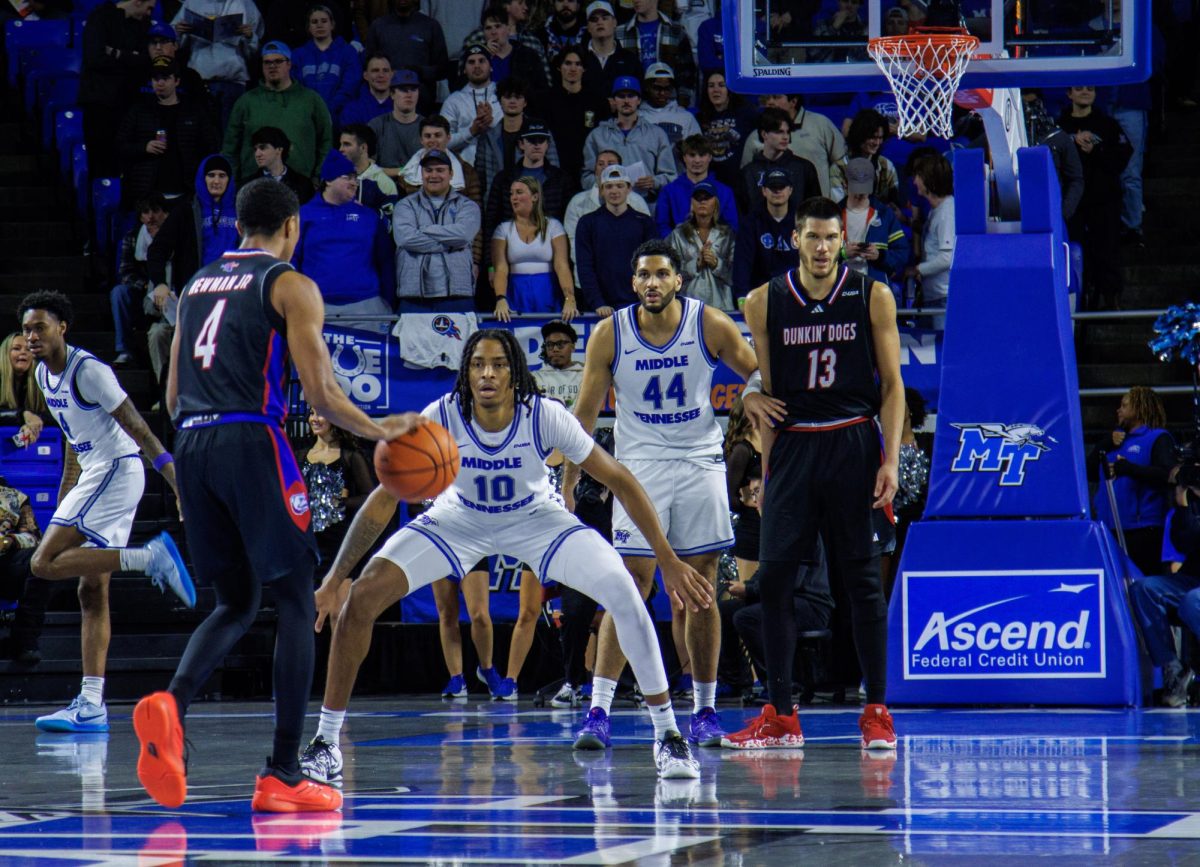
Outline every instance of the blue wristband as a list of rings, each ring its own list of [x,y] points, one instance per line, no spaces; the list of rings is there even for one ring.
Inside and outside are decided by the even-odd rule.
[[[165,451],[153,460],[152,464],[155,470],[161,472],[166,465],[174,461],[173,456],[168,452]]]

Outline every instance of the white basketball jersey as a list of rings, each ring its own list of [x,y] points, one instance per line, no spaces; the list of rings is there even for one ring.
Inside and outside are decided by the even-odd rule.
[[[126,399],[126,394],[120,387],[111,368],[86,351],[68,345],[67,363],[61,375],[54,377],[43,362],[37,365],[36,378],[52,415],[59,424],[83,470],[140,452],[138,445],[110,414]],[[81,375],[85,381],[81,390]]]
[[[455,483],[437,498],[437,502],[462,507],[480,514],[497,515],[525,513],[556,499],[544,461],[556,447],[572,462],[583,462],[590,454],[595,443],[575,418],[560,403],[534,396],[528,406],[517,404],[513,422],[506,431],[485,432],[473,421],[466,423],[455,395],[447,395],[425,409],[423,415],[440,423],[448,429],[458,445],[461,463]]]
[[[703,336],[703,302],[679,296],[683,309],[680,324],[674,336],[663,346],[654,346],[643,337],[638,329],[636,304],[617,311],[613,316],[615,341],[612,375],[616,395],[615,450],[617,459],[662,460],[722,455],[723,435],[711,405],[712,379],[717,360],[709,355]]]

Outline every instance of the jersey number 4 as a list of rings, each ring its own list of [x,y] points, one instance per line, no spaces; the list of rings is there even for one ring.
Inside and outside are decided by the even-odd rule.
[[[206,370],[210,369],[214,361],[217,350],[218,334],[227,299],[220,299],[214,306],[210,313],[203,323],[193,349],[193,357],[201,360],[201,369]]]
[[[836,379],[836,369],[837,355],[835,350],[830,348],[819,350],[814,349],[808,353],[809,365],[809,372],[807,384],[807,390],[831,388]]]
[[[662,390],[660,376],[656,375],[650,378],[643,392],[642,399],[648,403],[652,403],[656,410],[662,410],[664,398],[675,400],[678,406],[683,407],[686,402],[687,394],[683,374],[678,372],[671,380],[665,392]]]

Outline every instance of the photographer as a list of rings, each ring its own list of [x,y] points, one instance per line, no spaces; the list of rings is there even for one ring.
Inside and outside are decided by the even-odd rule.
[[[1171,527],[1170,543],[1185,557],[1182,567],[1174,574],[1149,576],[1136,581],[1130,592],[1133,610],[1154,665],[1161,668],[1163,684],[1161,703],[1169,707],[1185,707],[1188,702],[1188,689],[1194,677],[1193,671],[1182,663],[1177,655],[1168,617],[1173,613],[1195,635],[1200,637],[1200,466],[1192,464],[1180,467],[1171,472],[1177,482],[1174,495],[1176,507]]]

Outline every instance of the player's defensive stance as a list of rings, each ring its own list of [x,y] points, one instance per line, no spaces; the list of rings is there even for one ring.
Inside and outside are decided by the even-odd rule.
[[[316,594],[318,631],[327,616],[336,615],[320,728],[301,759],[307,775],[340,786],[342,774],[339,734],[358,669],[369,649],[373,625],[378,616],[404,596],[448,574],[460,579],[482,557],[503,553],[528,563],[542,581],[558,581],[596,599],[612,614],[618,637],[645,695],[655,730],[654,758],[660,777],[698,779],[700,770],[676,724],[656,635],[635,583],[611,545],[567,511],[553,495],[543,462],[555,448],[607,487],[620,500],[658,559],[667,589],[677,607],[689,604],[696,611],[711,604],[705,579],[675,556],[658,522],[653,505],[632,474],[608,455],[561,404],[541,397],[514,336],[508,331],[482,330],[469,338],[454,391],[425,408],[423,415],[446,426],[457,442],[462,462],[456,482],[438,497],[433,506],[390,538],[352,586],[339,615],[336,610],[340,587],[353,566],[369,549],[394,511],[395,501],[382,487],[373,492],[356,516],[333,567]]]
[[[141,548],[126,548],[144,487],[144,469],[139,450],[176,490],[174,462],[121,387],[112,369],[84,350],[69,345],[65,339],[73,318],[72,304],[64,294],[41,290],[25,296],[18,309],[22,330],[37,364],[35,378],[70,446],[59,501],[46,534],[30,562],[37,577],[52,580],[80,579],[82,690],[68,707],[36,719],[37,729],[50,732],[105,732],[109,727],[103,696],[105,668],[111,632],[108,598],[111,573],[118,570],[143,571],[162,589],[170,588],[189,608],[195,606],[195,589],[171,537],[164,532]]]

